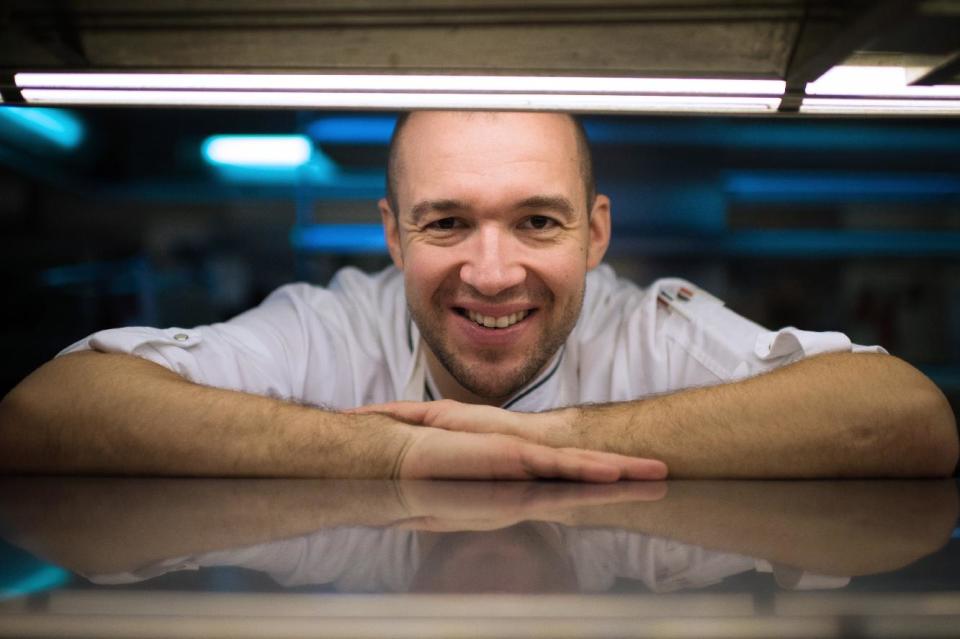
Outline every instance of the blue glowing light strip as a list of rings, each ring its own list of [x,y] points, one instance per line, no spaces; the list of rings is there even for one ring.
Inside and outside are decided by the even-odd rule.
[[[705,257],[720,257],[821,259],[843,257],[960,257],[960,232],[912,231],[841,231],[819,230],[745,230],[714,234],[658,235],[635,230],[628,235],[614,230],[611,248],[613,254],[634,256]]]
[[[327,252],[343,254],[358,254],[381,253],[386,252],[386,243],[381,224],[318,224],[316,225],[294,227],[291,231],[290,238],[291,245],[297,250],[315,252]]]
[[[296,135],[214,135],[206,138],[201,147],[202,155],[207,162],[216,166],[234,166],[248,168],[291,168],[303,165],[310,161],[312,154],[312,143],[306,136]]]
[[[396,116],[367,115],[365,116],[333,116],[319,118],[308,125],[306,130],[309,137],[319,144],[369,145],[385,145],[389,143],[396,121]]]
[[[19,106],[0,106],[0,128],[11,126],[15,128],[26,132],[62,149],[70,150],[79,146],[85,135],[83,124],[74,114],[62,109]]]
[[[744,201],[783,202],[886,201],[894,200],[907,201],[960,196],[960,177],[947,174],[884,174],[775,171],[738,171],[727,173],[724,180],[724,190],[736,199]]]

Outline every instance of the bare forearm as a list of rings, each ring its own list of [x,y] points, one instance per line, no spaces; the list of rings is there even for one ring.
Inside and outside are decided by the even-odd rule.
[[[345,416],[258,396],[196,385],[155,364],[132,356],[86,352],[63,356],[41,367],[18,386],[0,404],[0,468],[12,472],[184,475],[200,476],[387,477],[393,476],[404,445],[404,428],[381,416]]]
[[[810,477],[945,476],[952,472],[957,458],[957,437],[953,414],[939,390],[916,370],[896,358],[880,355],[846,354],[821,356],[742,382],[686,391],[641,401],[576,409],[574,445],[662,459],[669,465],[672,477],[716,477],[721,478]]]

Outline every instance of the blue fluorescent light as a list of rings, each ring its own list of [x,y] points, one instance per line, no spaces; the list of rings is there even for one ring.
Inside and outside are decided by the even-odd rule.
[[[207,138],[202,145],[202,153],[205,160],[213,165],[239,166],[260,168],[271,167],[287,168],[300,166],[307,163],[311,158],[313,149],[309,139],[301,135],[215,135]]]
[[[333,183],[339,175],[339,166],[319,148],[315,148],[307,136],[297,135],[216,135],[206,138],[201,147],[201,152],[206,162],[212,166],[220,177],[229,182],[252,184],[277,185],[311,184],[322,185]]]
[[[290,236],[290,242],[295,249],[304,251],[331,252],[345,254],[382,253],[386,252],[386,243],[382,226],[378,224],[317,224],[313,225],[293,227]]]
[[[49,143],[66,150],[74,149],[80,144],[84,136],[84,130],[82,122],[72,113],[63,109],[17,106],[0,106],[0,129],[13,129],[13,132],[24,131]]]
[[[771,171],[736,171],[725,174],[724,190],[738,199],[771,202],[886,201],[894,199],[905,201],[947,197],[960,195],[960,178],[946,174],[884,174]]]
[[[930,231],[908,231],[794,230],[747,230],[722,233],[664,234],[636,231],[626,233],[615,231],[612,240],[612,250],[616,253],[627,255],[699,256],[716,255],[753,258],[766,257],[787,257],[801,259],[820,259],[838,257],[881,257],[902,258],[925,257],[955,257],[960,255],[960,232]],[[952,375],[948,369],[943,375]]]
[[[319,144],[387,145],[391,137],[397,118],[393,116],[373,115],[355,116],[321,117],[307,126],[307,135]]]
[[[960,254],[960,232],[898,230],[891,231],[768,230],[736,231],[715,240],[727,254],[758,257],[791,255],[822,258],[841,256],[877,256],[904,257],[927,256],[955,256]]]
[[[775,149],[795,149],[816,152],[827,150],[873,150],[881,152],[923,151],[953,153],[960,145],[960,130],[944,126],[935,128],[911,126],[876,125],[848,122],[792,122],[771,120],[738,122],[726,120],[634,120],[628,121],[584,118],[583,123],[591,142],[598,144],[633,144],[681,146]]]

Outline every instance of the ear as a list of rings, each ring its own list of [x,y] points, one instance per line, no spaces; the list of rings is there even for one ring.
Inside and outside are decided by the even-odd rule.
[[[587,260],[587,267],[590,271],[600,264],[608,248],[611,231],[611,206],[609,198],[599,193],[595,198],[592,210],[590,215]]]
[[[393,212],[387,200],[382,197],[377,204],[380,212],[385,238],[390,255],[395,266],[402,271],[403,268],[403,261],[399,233],[398,215]]]

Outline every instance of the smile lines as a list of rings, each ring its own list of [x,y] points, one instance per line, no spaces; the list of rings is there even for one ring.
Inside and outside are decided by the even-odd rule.
[[[487,316],[471,310],[463,309],[459,309],[463,314],[477,324],[489,328],[496,328],[500,329],[509,327],[524,319],[528,315],[530,311],[525,310],[499,317]]]

